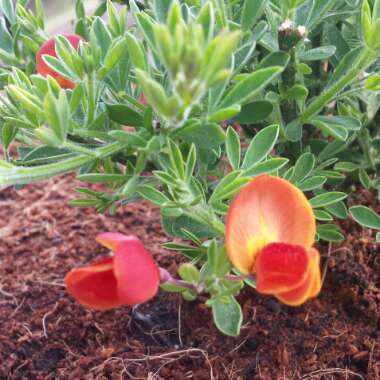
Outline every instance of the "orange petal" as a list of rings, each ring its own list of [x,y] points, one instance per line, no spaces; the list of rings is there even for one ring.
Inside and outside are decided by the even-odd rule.
[[[121,305],[119,298],[117,287],[117,282],[113,270],[113,258],[106,258],[95,262],[88,266],[71,270],[66,276],[65,280],[68,292],[81,304],[86,307],[97,310],[105,310],[114,308]]]
[[[301,246],[292,245],[281,243],[273,243],[268,245],[257,255],[255,264],[256,280],[256,290],[261,293],[266,294],[276,294],[290,291],[295,289],[304,284],[310,272],[310,264],[311,258],[307,251]]]
[[[310,248],[314,242],[316,230],[315,218],[311,207],[305,195],[296,187],[286,180],[273,176],[264,175],[256,178],[238,193],[231,205],[226,220],[226,244],[229,257],[235,267],[244,274],[251,273],[257,254],[268,244],[274,242],[281,242]]]
[[[106,232],[100,234],[96,236],[95,240],[100,244],[112,251],[115,251],[118,244],[125,241],[129,241],[132,239],[136,239],[135,237],[127,236],[123,234],[115,232]]]
[[[310,269],[307,277],[303,284],[302,284],[295,289],[288,292],[280,293],[275,296],[282,302],[290,306],[299,306],[306,302],[309,299],[315,297],[319,293],[320,289],[320,280],[318,286],[318,279],[320,279],[320,275],[319,260],[320,262],[319,252],[314,249],[310,249],[309,253],[311,257]]]
[[[121,301],[126,304],[131,305],[139,304],[145,302],[154,297],[158,290],[160,279],[159,269],[149,252],[145,248],[141,241],[134,237],[130,237],[128,241],[124,241],[118,244],[116,248],[114,260],[114,273],[118,283],[118,294]]]
[[[319,252],[313,249],[312,250],[316,251],[317,255],[315,256],[317,257],[316,262],[314,265],[314,276],[313,285],[310,292],[309,298],[312,298],[316,297],[320,293],[322,285],[321,277],[320,262],[320,257]]]

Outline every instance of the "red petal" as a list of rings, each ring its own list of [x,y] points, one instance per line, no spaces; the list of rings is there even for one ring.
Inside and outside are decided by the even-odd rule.
[[[309,273],[304,283],[295,289],[291,291],[283,293],[277,294],[276,297],[281,301],[286,304],[290,306],[300,306],[309,299],[314,297],[319,294],[320,288],[320,281],[319,254],[317,250],[311,249],[310,251],[311,261],[311,265]]]
[[[264,175],[256,178],[238,193],[231,205],[226,220],[226,244],[229,257],[235,267],[243,273],[251,273],[256,256],[266,245],[275,242],[280,242],[302,246],[309,249],[314,243],[316,229],[315,218],[311,207],[305,195],[296,187],[289,182],[278,177]]]
[[[113,258],[106,258],[97,261],[85,267],[74,269],[67,274],[65,280],[68,292],[81,304],[86,307],[97,310],[105,310],[114,308],[121,305],[118,294],[117,287],[117,282],[113,270]]]
[[[129,241],[132,239],[138,239],[135,237],[127,236],[123,234],[116,232],[106,232],[100,234],[96,236],[95,240],[100,244],[112,251],[115,251],[118,244],[125,241]]]
[[[114,272],[118,282],[118,292],[120,300],[126,304],[133,305],[145,302],[154,297],[158,290],[160,281],[159,274],[159,270],[155,262],[140,240],[134,237],[130,237],[128,241],[124,241],[118,244],[116,248],[114,260]]]
[[[300,246],[281,243],[273,243],[266,246],[256,257],[255,268],[257,283],[256,288],[258,292],[266,294],[276,294],[290,291],[295,289],[303,284],[309,275],[310,269],[310,256],[306,250]]]
[[[38,73],[46,77],[48,75],[52,76],[59,83],[62,88],[69,88],[71,89],[75,87],[75,83],[63,77],[48,66],[43,59],[43,55],[49,55],[57,58],[57,54],[55,48],[55,39],[51,38],[44,43],[39,50],[36,55],[36,68]],[[76,49],[82,39],[80,36],[71,34],[63,34],[63,36],[67,38],[72,46]]]

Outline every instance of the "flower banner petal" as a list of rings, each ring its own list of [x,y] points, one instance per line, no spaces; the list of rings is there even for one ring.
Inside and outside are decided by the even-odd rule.
[[[98,243],[102,245],[112,251],[115,252],[117,245],[121,243],[122,242],[129,241],[132,239],[137,239],[136,237],[132,236],[128,236],[121,233],[115,232],[107,232],[99,234],[98,234],[95,239]]]
[[[154,297],[158,290],[160,281],[160,276],[158,267],[151,255],[145,248],[142,242],[137,238],[131,238],[127,241],[124,241],[117,245],[114,260],[114,272],[118,282],[118,292],[120,300],[126,304],[133,305],[145,302]]]
[[[266,245],[275,242],[281,242],[310,248],[314,242],[316,230],[315,218],[311,207],[306,197],[297,187],[285,180],[274,176],[264,175],[256,178],[239,192],[233,201],[227,215],[226,224],[226,244],[229,257],[236,268],[243,273],[247,274],[252,271],[256,256]]]

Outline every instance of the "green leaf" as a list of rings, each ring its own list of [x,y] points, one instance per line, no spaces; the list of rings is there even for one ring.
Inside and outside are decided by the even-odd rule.
[[[128,32],[125,36],[125,39],[129,53],[129,55],[135,67],[141,70],[146,71],[147,67],[146,61],[146,57],[142,46],[136,38],[135,36]]]
[[[179,275],[182,279],[191,283],[197,283],[200,279],[200,273],[199,271],[193,264],[189,263],[184,263],[183,265],[182,263],[178,269],[178,273]]]
[[[204,33],[206,41],[210,41],[213,35],[215,20],[215,14],[212,2],[206,2],[203,6],[199,12],[197,20],[198,23],[202,26]]]
[[[161,206],[162,206],[166,203],[170,202],[170,200],[162,193],[154,188],[150,186],[139,186],[137,190],[138,193],[145,199],[151,202],[156,205]]]
[[[1,10],[12,25],[13,23],[14,25],[16,17],[15,10],[13,3],[13,0],[0,0],[0,8]]]
[[[119,124],[134,127],[139,127],[143,126],[143,115],[134,110],[126,104],[107,104],[107,108],[109,116],[112,120]]]
[[[321,22],[322,22],[324,15],[334,6],[337,1],[338,0],[314,0],[313,5],[306,22],[306,26],[309,30],[313,30],[314,26]]]
[[[308,89],[305,86],[297,84],[293,86],[287,91],[287,96],[290,100],[303,101],[307,98],[309,93]]]
[[[346,162],[340,161],[342,162],[338,162],[334,167],[334,171],[335,170],[343,172],[352,172],[358,169],[359,167],[359,165],[351,162]]]
[[[302,181],[307,177],[309,176],[315,165],[315,157],[313,154],[309,153],[305,153],[299,157],[295,165],[293,175],[291,179],[291,181],[297,184]]]
[[[54,95],[50,92],[46,94],[44,102],[44,108],[47,121],[54,132],[55,136],[61,141],[63,142],[66,138],[67,133],[69,126],[71,118],[69,106],[66,95],[65,91],[60,91],[58,99],[55,98]]]
[[[359,179],[362,186],[368,189],[371,185],[371,180],[366,171],[362,168],[360,168],[359,171]]]
[[[247,77],[233,87],[227,94],[224,98],[221,103],[220,108],[226,108],[231,106],[235,104],[241,104],[261,90],[283,71],[283,67],[274,66],[276,67],[272,67],[258,70],[251,74],[247,75]]]
[[[343,235],[338,229],[335,225],[331,224],[327,225],[318,225],[317,231],[319,238],[326,241],[333,242],[337,242],[345,240]]]
[[[302,136],[303,128],[303,124],[300,119],[295,119],[292,121],[286,126],[285,133],[288,140],[294,142],[301,140]]]
[[[208,121],[211,122],[217,123],[225,121],[231,119],[241,112],[241,105],[234,105],[234,106],[227,108],[225,108],[218,110],[211,115],[209,116]]]
[[[12,37],[9,33],[6,26],[5,20],[4,18],[0,18],[0,48],[10,54],[14,53],[13,45],[13,41]]]
[[[378,214],[373,210],[367,207],[363,206],[354,206],[349,209],[349,210],[352,217],[355,221],[365,227],[380,230],[380,215]]]
[[[80,181],[92,183],[106,183],[106,184],[114,182],[126,182],[129,178],[130,177],[123,174],[117,174],[97,173],[90,173],[86,174],[83,174],[76,177]]]
[[[99,46],[101,50],[103,60],[107,53],[112,43],[112,37],[110,32],[107,26],[103,20],[99,17],[95,17],[95,19],[92,24],[92,27],[90,33],[90,37],[91,41],[95,46]]]
[[[304,192],[314,190],[320,188],[326,183],[327,179],[326,177],[322,176],[314,176],[307,179],[302,182],[297,184],[300,190]]]
[[[314,210],[314,214],[317,220],[322,221],[332,221],[333,219],[333,217],[327,212],[323,210]]]
[[[338,202],[346,198],[347,198],[347,194],[346,194],[342,192],[327,192],[329,193],[325,193],[315,196],[314,198],[310,199],[310,203],[313,208],[318,208],[327,206]]]
[[[62,62],[58,59],[52,56],[48,55],[43,55],[42,58],[46,65],[53,70],[65,78],[72,79],[76,79],[76,75]]]
[[[250,179],[246,177],[241,177],[241,172],[237,171],[231,172],[220,181],[209,200],[211,203],[232,198],[238,191],[250,181]]]
[[[239,335],[243,318],[241,307],[234,297],[230,296],[227,301],[216,299],[212,305],[212,311],[213,317],[215,324],[220,331],[226,335],[230,336],[235,337]]]
[[[140,147],[142,148],[146,146],[146,141],[136,133],[119,130],[116,130],[109,132],[109,135],[113,137],[115,139],[132,147]]]
[[[170,140],[169,141],[169,153],[170,161],[172,168],[180,179],[185,179],[185,170],[184,166],[185,164],[184,162],[182,153],[179,147],[174,141]]]
[[[247,169],[259,163],[265,159],[271,151],[275,145],[277,141],[279,133],[279,125],[273,125],[263,129],[255,135],[250,144],[246,152],[242,167],[245,169]]]
[[[195,220],[187,215],[182,215],[178,217],[171,217],[164,215],[162,208],[161,211],[161,216],[162,226],[164,230],[169,236],[179,237],[183,239],[188,239],[187,231],[194,235],[199,239],[206,239],[215,236],[215,232],[210,228],[206,225]]]
[[[254,0],[256,1],[249,0],[245,0],[244,3],[242,11],[241,20],[241,24],[243,31],[245,31],[250,30],[261,16],[263,14],[265,5],[266,4],[266,0]]]
[[[320,129],[328,135],[329,135],[341,141],[346,141],[348,137],[348,132],[346,128],[340,125],[336,124],[328,123],[318,120],[312,119],[314,120],[310,120],[310,123],[314,125],[316,127]]]
[[[255,101],[245,105],[241,108],[241,112],[233,119],[242,124],[254,124],[264,120],[269,117],[273,110],[273,105],[270,101],[260,100],[259,101]]]
[[[125,39],[121,38],[117,38],[119,39],[114,40],[107,53],[104,59],[104,62],[103,67],[104,65],[103,71],[108,73],[109,72],[121,61],[127,50],[127,45]],[[105,77],[101,77],[98,79],[102,79]]]
[[[380,91],[380,75],[378,74],[372,74],[365,82],[365,88],[372,91]]]
[[[189,143],[194,143],[197,147],[204,148],[215,147],[221,145],[225,141],[226,137],[224,132],[222,128],[218,124],[214,123],[202,124],[198,122],[190,123],[181,128],[176,130],[171,136],[174,139],[181,139]]]
[[[311,61],[324,60],[331,57],[335,54],[336,50],[336,46],[324,46],[320,47],[301,52],[298,58],[302,61]]]
[[[269,54],[262,59],[259,63],[257,67],[257,69],[261,69],[268,68],[275,66],[279,66],[285,68],[288,64],[290,60],[290,56],[288,53],[280,51],[276,51]]]
[[[241,152],[240,139],[238,133],[231,127],[229,127],[227,131],[226,150],[229,161],[233,169],[236,170],[240,168]]]
[[[289,161],[289,159],[285,158],[277,157],[279,158],[272,158],[260,163],[253,166],[243,172],[245,176],[253,177],[264,174],[268,174],[273,173],[281,168],[286,165]]]
[[[167,13],[168,15],[169,9],[170,7],[173,2],[173,0],[153,0],[153,8],[158,21],[161,23],[166,23]]]

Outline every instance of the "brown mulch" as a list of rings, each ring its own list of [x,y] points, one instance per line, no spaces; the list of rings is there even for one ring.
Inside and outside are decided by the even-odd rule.
[[[94,312],[83,309],[68,296],[63,285],[63,276],[69,270],[108,253],[93,240],[96,234],[103,231],[118,231],[139,236],[162,266],[174,273],[181,255],[164,251],[159,245],[168,240],[160,228],[159,210],[144,203],[122,207],[114,216],[99,215],[93,209],[73,209],[65,203],[74,197],[72,175],[61,178],[30,186],[18,191],[8,189],[0,191],[0,379],[179,379],[262,379],[289,380],[380,379],[380,253],[373,234],[348,221],[341,224],[348,235],[345,244],[321,248],[323,256],[330,254],[326,279],[321,296],[300,308],[292,308],[281,305],[269,297],[261,297],[248,287],[239,297],[244,311],[244,323],[241,336],[235,339],[224,337],[213,327],[211,313],[201,300],[194,302],[181,301],[177,295],[160,294],[152,301],[133,310],[127,307],[107,312]],[[353,201],[375,202],[373,193],[361,191]]]

